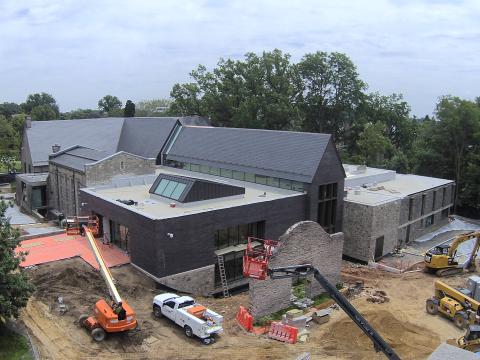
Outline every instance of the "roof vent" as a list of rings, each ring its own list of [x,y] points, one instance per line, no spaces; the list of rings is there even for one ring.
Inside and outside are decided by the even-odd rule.
[[[57,144],[53,145],[52,146],[52,152],[55,153],[59,152],[61,148],[61,146]]]

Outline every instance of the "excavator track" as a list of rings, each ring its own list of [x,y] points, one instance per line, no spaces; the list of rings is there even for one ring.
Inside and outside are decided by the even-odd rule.
[[[461,267],[457,267],[459,268],[450,268],[440,269],[435,272],[435,275],[438,277],[447,277],[455,275],[461,273],[463,273],[464,269]]]

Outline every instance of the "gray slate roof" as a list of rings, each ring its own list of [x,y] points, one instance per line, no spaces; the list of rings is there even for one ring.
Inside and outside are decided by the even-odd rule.
[[[167,156],[167,159],[248,172],[310,183],[313,178],[332,135],[313,133],[277,131],[252,129],[200,127],[187,127],[183,128]]]
[[[124,120],[123,118],[102,118],[98,119],[57,120],[47,121],[31,121],[31,128],[27,129],[27,137],[33,164],[34,166],[48,165],[48,157],[52,152],[52,145],[57,144],[61,146],[61,150],[80,144],[83,146],[104,151],[110,155],[116,152]]]
[[[61,150],[69,148],[76,145],[104,151],[107,156],[122,151],[145,157],[156,157],[174,126],[177,120],[195,124],[204,122],[204,118],[194,117],[180,118],[164,117],[155,118],[106,118],[44,121],[31,121],[31,128],[26,129],[27,139],[34,166],[48,165],[48,157],[52,152],[52,145],[57,144],[61,146]]]
[[[156,158],[167,139],[177,120],[177,118],[171,117],[166,118],[142,118],[127,118],[124,123],[118,145],[118,151],[123,151],[148,158]]]
[[[86,164],[90,164],[105,158],[110,155],[109,153],[102,151],[81,146],[78,146],[73,148],[62,151],[50,157],[50,162],[59,165],[84,172]]]

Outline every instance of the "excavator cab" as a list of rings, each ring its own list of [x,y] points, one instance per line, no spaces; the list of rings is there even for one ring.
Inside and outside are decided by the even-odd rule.
[[[464,337],[465,341],[471,341],[480,340],[480,325],[470,325],[468,328],[466,333]]]

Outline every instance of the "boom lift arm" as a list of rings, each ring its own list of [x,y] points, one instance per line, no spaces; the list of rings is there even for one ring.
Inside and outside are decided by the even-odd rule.
[[[102,255],[93,236],[91,231],[85,226],[83,226],[87,238],[90,246],[93,252],[99,267],[100,272],[105,281],[110,295],[115,305],[120,306],[122,305],[122,300],[114,283],[113,277],[110,271],[106,265]]]
[[[268,268],[267,271],[268,276],[272,279],[276,279],[289,278],[295,276],[306,276],[313,273],[314,277],[326,291],[330,297],[334,300],[367,336],[372,340],[374,347],[376,351],[381,351],[386,355],[388,359],[396,360],[400,360],[400,358],[394,351],[363,317],[351,304],[316,268],[309,264],[305,264],[303,265],[298,265],[273,268]]]

